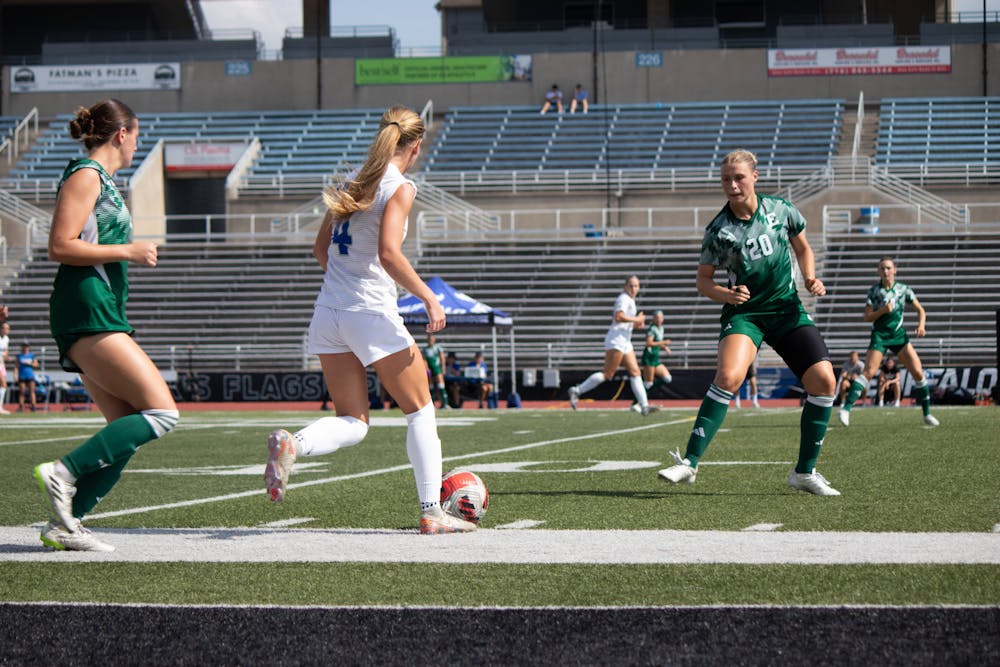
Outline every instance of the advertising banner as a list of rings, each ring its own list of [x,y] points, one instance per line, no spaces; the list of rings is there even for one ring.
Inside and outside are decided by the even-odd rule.
[[[511,81],[531,81],[532,56],[528,55],[510,56],[462,56],[440,57],[359,59],[355,61],[355,85],[382,85],[448,83],[487,83]]]
[[[178,90],[181,86],[181,68],[179,62],[159,63],[33,66],[9,66],[11,93],[122,90]]]
[[[169,172],[186,171],[208,171],[221,170],[228,171],[234,166],[246,149],[247,143],[242,142],[197,142],[183,143],[171,142],[165,144],[164,163],[165,170]]]
[[[951,73],[951,46],[901,47],[865,47],[798,49],[768,49],[768,75],[772,77],[787,76],[814,76],[869,75],[922,73]]]

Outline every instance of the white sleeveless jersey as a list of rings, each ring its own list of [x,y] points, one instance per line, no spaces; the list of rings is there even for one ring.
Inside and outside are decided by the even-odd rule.
[[[0,336],[0,364],[4,364],[4,359],[8,352],[9,348],[9,336],[3,335],[5,336]]]
[[[328,261],[322,288],[315,305],[341,310],[398,313],[396,283],[382,267],[378,255],[378,243],[381,220],[386,205],[402,184],[407,183],[416,188],[412,181],[404,177],[397,167],[390,163],[383,176],[372,205],[368,210],[356,213],[347,220],[333,225]],[[408,221],[404,221],[403,236],[405,240]]]
[[[615,336],[624,336],[629,339],[632,333],[634,324],[630,321],[626,322],[618,322],[614,317],[616,313],[620,311],[629,317],[635,317],[637,313],[637,307],[634,299],[624,292],[617,297],[615,302],[613,314],[612,324],[608,332],[608,338]]]

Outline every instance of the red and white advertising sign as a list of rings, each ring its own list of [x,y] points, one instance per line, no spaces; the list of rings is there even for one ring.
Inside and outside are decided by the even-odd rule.
[[[164,162],[166,171],[170,172],[181,171],[201,171],[230,170],[238,160],[246,148],[246,142],[198,142],[194,143],[166,143],[165,148]]]
[[[798,49],[768,49],[768,75],[773,77],[784,76],[824,76],[924,73],[951,73],[951,46],[922,46],[914,47],[900,46],[896,47],[865,47]]]

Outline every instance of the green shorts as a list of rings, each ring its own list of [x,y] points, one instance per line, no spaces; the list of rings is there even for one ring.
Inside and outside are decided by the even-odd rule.
[[[887,349],[896,354],[910,342],[906,330],[901,327],[890,333],[872,331],[868,348],[870,350],[876,350],[884,355]]]
[[[733,334],[742,334],[751,338],[758,349],[763,341],[772,346],[792,331],[804,326],[815,326],[811,317],[801,304],[790,304],[786,309],[780,311],[758,312],[749,311],[724,313],[720,320],[721,326],[720,339]]]
[[[429,372],[432,377],[442,374],[442,370],[439,362],[435,362],[427,361]]]
[[[645,348],[642,355],[641,365],[645,367],[655,367],[661,365],[659,350],[659,348]]]
[[[67,372],[83,373],[83,370],[80,368],[69,358],[68,353],[72,346],[81,339],[99,334],[120,332],[129,334],[130,336],[134,334],[134,330],[130,328],[127,330],[107,330],[71,333],[65,334],[52,334],[57,346],[59,355],[58,359],[60,367]]]

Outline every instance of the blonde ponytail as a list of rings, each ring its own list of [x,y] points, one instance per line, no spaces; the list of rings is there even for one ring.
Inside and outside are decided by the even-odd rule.
[[[337,188],[327,188],[323,194],[324,202],[332,212],[336,220],[345,220],[356,212],[366,210],[371,207],[383,176],[390,162],[399,149],[408,147],[423,137],[424,125],[419,116],[408,107],[396,106],[388,109],[381,118],[379,129],[370,147],[364,164],[351,181],[346,181]]]

